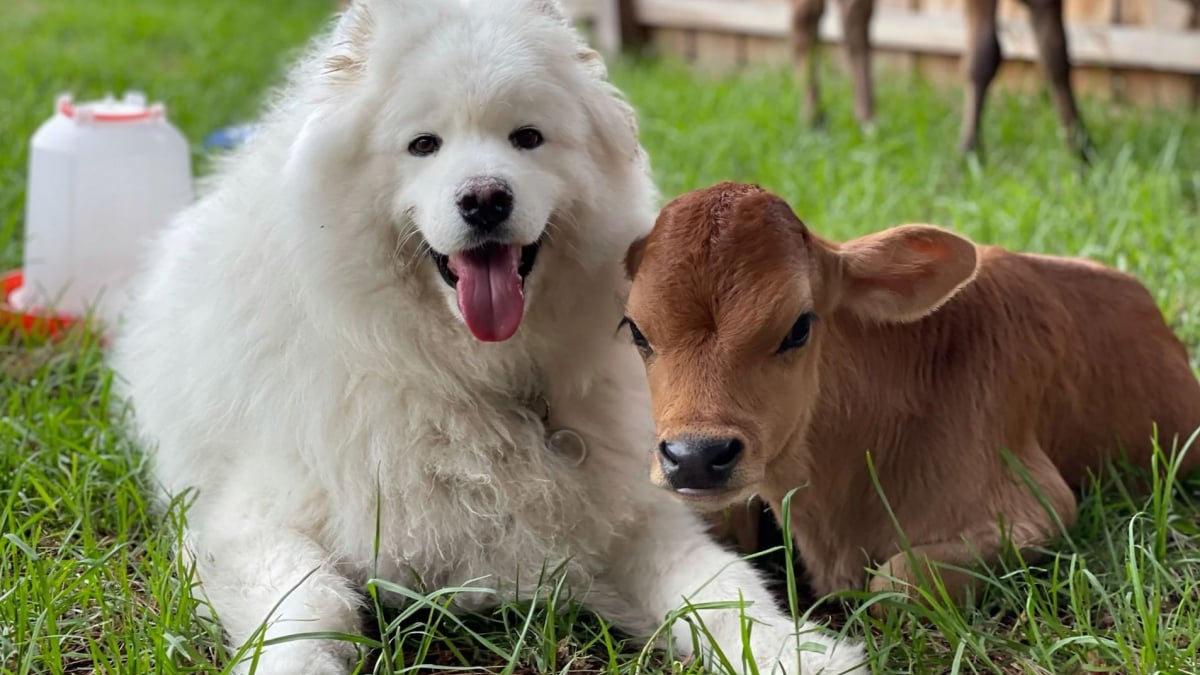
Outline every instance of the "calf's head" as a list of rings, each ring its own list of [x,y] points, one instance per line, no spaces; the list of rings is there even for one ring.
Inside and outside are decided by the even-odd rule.
[[[977,267],[976,247],[964,238],[930,225],[903,225],[838,245],[811,234],[782,199],[754,185],[724,183],[677,197],[663,209],[652,232],[629,249],[625,265],[633,281],[625,322],[646,366],[659,442],[652,463],[652,481],[703,508],[718,508],[755,494],[781,451],[805,453],[805,435],[822,386],[837,386],[821,380],[822,359],[843,358],[846,351],[826,342],[840,338],[830,327],[835,317],[866,322],[904,322],[917,320],[933,311],[973,278]]]

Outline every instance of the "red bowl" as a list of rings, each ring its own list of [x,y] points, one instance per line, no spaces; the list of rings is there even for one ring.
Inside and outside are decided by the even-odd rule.
[[[0,328],[11,329],[24,336],[42,338],[54,338],[59,336],[78,321],[76,317],[62,313],[35,313],[18,310],[11,301],[11,297],[23,284],[23,270],[12,270],[0,276]]]

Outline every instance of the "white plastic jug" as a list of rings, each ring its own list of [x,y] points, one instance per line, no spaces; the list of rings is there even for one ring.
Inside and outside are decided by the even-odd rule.
[[[10,299],[17,309],[31,313],[48,310],[78,317],[88,314],[102,322],[106,332],[114,326],[127,299],[127,282],[143,265],[148,239],[194,198],[189,147],[186,138],[167,120],[165,107],[160,103],[149,105],[141,92],[127,92],[121,101],[113,98],[76,104],[68,94],[58,98],[53,117],[40,126],[31,141],[26,210],[23,285]]]

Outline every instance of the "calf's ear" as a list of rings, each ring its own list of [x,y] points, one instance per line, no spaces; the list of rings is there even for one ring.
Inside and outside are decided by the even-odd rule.
[[[847,242],[836,249],[841,269],[841,304],[863,318],[880,322],[900,322],[915,321],[934,311],[974,279],[978,266],[977,246],[964,237],[932,225],[905,224]]]
[[[646,237],[643,236],[634,241],[629,247],[624,258],[624,263],[627,279],[632,281],[640,264],[646,243]]]

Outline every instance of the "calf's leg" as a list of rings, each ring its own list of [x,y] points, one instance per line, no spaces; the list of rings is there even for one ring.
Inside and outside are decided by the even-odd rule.
[[[733,547],[735,551],[745,555],[753,554],[759,550],[758,540],[760,520],[763,513],[762,503],[756,497],[744,502],[735,504],[718,512],[707,514],[704,518],[711,536],[719,542]]]
[[[1040,557],[1035,548],[1056,539],[1061,527],[1069,527],[1075,521],[1077,504],[1075,495],[1046,455],[1034,443],[1024,455],[1023,466],[1036,492],[1031,490],[1024,477],[1017,475],[1006,476],[990,510],[996,516],[943,541],[914,542],[910,550],[898,553],[881,565],[868,584],[871,592],[900,591],[919,601],[921,596],[915,591],[915,586],[937,595],[932,575],[936,574],[951,602],[963,603],[971,593],[978,590],[978,579],[970,570],[979,563],[990,564],[998,561],[1006,546],[1011,544],[1027,563]],[[870,612],[878,618],[887,612],[885,604],[877,603],[870,606]]]

